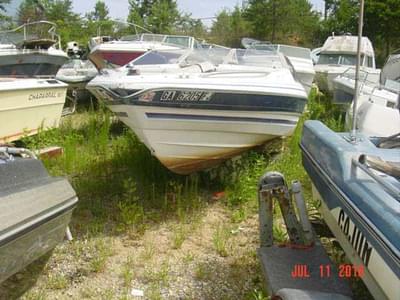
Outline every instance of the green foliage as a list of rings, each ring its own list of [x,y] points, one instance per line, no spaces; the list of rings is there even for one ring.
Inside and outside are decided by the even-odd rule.
[[[128,17],[128,22],[134,23],[138,25],[143,26],[148,29],[155,33],[172,33],[176,24],[178,23],[180,16],[177,6],[176,1],[172,0],[129,0],[130,7],[130,11]]]
[[[6,11],[5,6],[5,4],[9,4],[10,2],[10,0],[0,0],[0,11],[6,12],[4,11]]]
[[[319,19],[319,14],[312,10],[312,4],[307,0],[251,0],[245,11],[246,20],[251,23],[252,31],[255,37],[264,40],[268,40],[274,43],[279,42],[291,44],[306,45],[311,45],[314,34],[318,29]]]
[[[241,46],[240,42],[242,37],[249,36],[250,34],[250,25],[248,21],[244,18],[243,12],[237,5],[232,12],[225,10],[219,13],[216,19],[213,23],[211,30],[210,40],[217,44],[221,44],[226,46],[235,47],[239,47]]]
[[[329,16],[323,24],[326,35],[330,35],[333,31],[338,34],[345,33],[357,34],[358,23],[359,1],[353,0],[337,0],[339,1],[332,2],[329,7]]]
[[[190,14],[184,14],[179,17],[179,18],[176,24],[174,33],[183,35],[187,35],[196,37],[198,39],[207,39],[208,35],[206,27],[205,27],[200,19],[193,19]]]
[[[365,31],[375,44],[382,48],[379,52],[384,58],[393,50],[400,47],[400,1],[396,0],[367,0],[365,6]],[[380,61],[383,61],[382,57]]]
[[[95,5],[94,10],[86,14],[85,26],[87,31],[86,34],[90,34],[90,36],[105,35],[112,35],[114,31],[114,22],[110,19],[109,14],[109,10],[104,1],[98,0]]]

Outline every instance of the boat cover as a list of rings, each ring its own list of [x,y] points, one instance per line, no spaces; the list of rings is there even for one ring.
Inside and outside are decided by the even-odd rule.
[[[66,228],[70,220],[72,212],[78,200],[74,190],[66,179],[50,177],[43,165],[39,160],[27,158],[17,158],[13,160],[0,160],[0,279],[0,283],[52,249],[63,240]]]

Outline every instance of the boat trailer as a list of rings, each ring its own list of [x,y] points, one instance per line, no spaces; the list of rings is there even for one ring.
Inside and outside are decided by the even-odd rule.
[[[258,188],[259,208],[260,246],[258,253],[265,279],[265,287],[273,300],[281,299],[322,300],[334,299],[345,300],[350,300],[352,296],[348,281],[344,278],[339,277],[338,269],[331,261],[316,235],[309,220],[305,202],[301,192],[301,185],[298,181],[294,181],[289,189],[282,174],[277,172],[268,172],[260,179]],[[285,223],[290,243],[281,245],[274,244],[273,227],[274,201],[278,203]],[[295,206],[299,214],[296,214]]]

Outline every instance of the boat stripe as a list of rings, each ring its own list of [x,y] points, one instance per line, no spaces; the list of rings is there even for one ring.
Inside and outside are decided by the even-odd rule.
[[[296,121],[280,119],[261,118],[239,117],[222,116],[202,115],[175,114],[165,113],[146,113],[147,118],[160,119],[169,119],[192,120],[199,120],[216,121],[220,121],[253,122],[257,122],[275,124],[296,125],[297,123]]]
[[[334,192],[337,198],[341,203],[350,217],[353,217],[352,220],[366,237],[371,237],[368,241],[378,252],[378,248],[383,249],[382,258],[398,276],[399,273],[400,259],[400,254],[387,239],[384,235],[378,235],[378,228],[366,218],[364,214],[355,205],[349,198],[344,191],[341,190],[331,178],[318,164],[304,146],[304,145],[300,143],[300,147],[304,155],[304,158],[308,159],[311,165],[311,169],[318,174],[320,180],[324,181],[327,188]],[[328,204],[329,209],[333,209]],[[340,204],[336,207],[341,207]],[[317,186],[317,184],[313,183]]]

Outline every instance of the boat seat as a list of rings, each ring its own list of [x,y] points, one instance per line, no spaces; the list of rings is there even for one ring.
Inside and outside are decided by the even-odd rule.
[[[215,65],[207,61],[203,62],[197,64],[200,68],[203,73],[210,72],[212,72],[216,70],[216,69]]]

